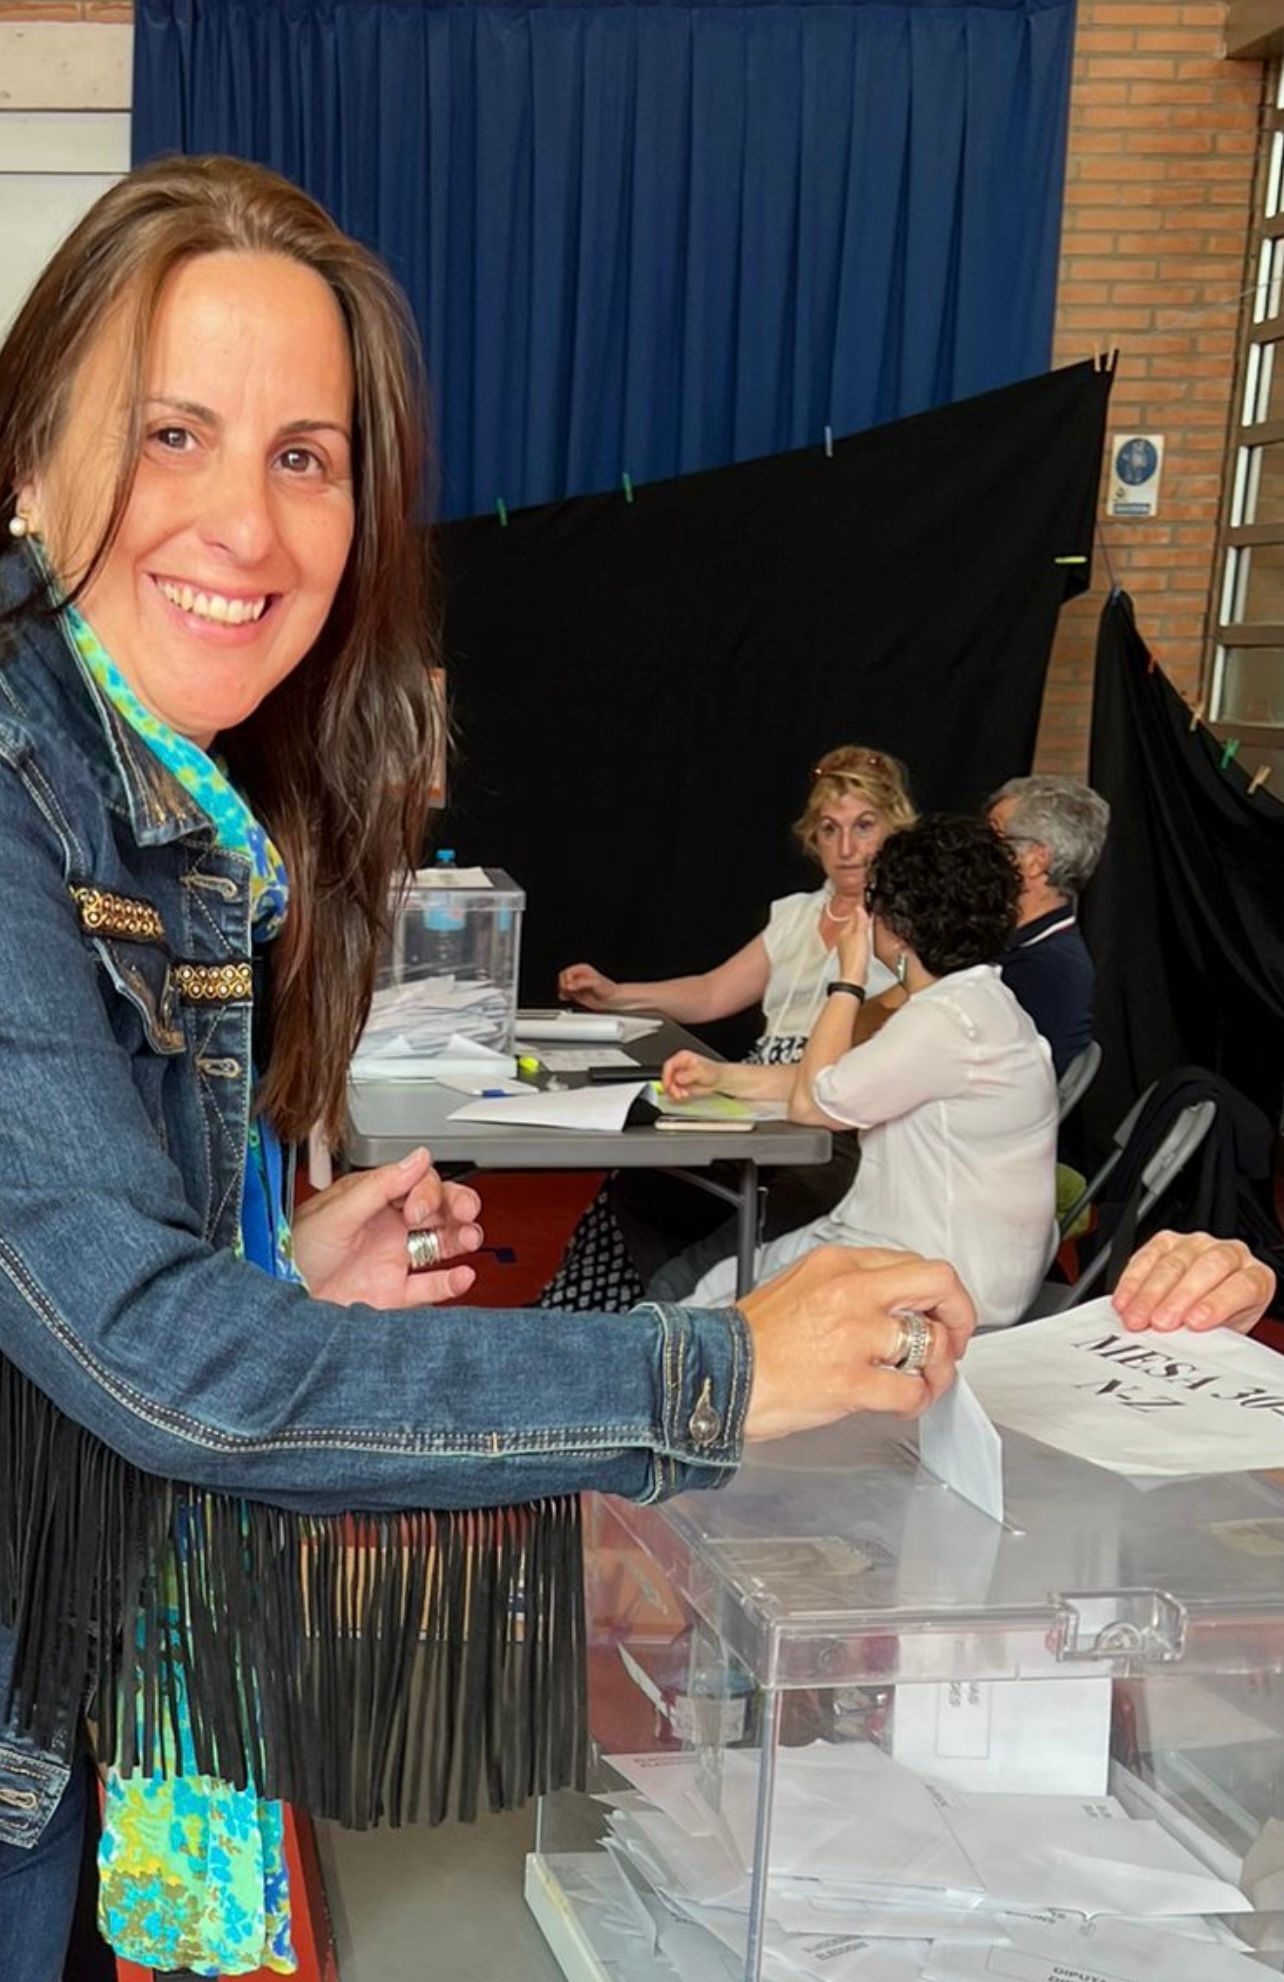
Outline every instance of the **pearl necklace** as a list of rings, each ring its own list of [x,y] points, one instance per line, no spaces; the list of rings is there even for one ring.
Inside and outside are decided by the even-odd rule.
[[[848,916],[840,918],[834,914],[830,904],[830,899],[827,897],[823,905],[822,912],[837,927],[847,926],[855,920],[858,910],[854,908]]]

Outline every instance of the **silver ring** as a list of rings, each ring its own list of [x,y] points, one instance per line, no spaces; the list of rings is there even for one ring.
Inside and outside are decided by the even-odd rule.
[[[896,1352],[886,1365],[894,1370],[909,1373],[918,1373],[924,1368],[932,1347],[932,1329],[925,1317],[917,1313],[906,1313],[897,1316],[901,1332]]]
[[[436,1266],[441,1257],[442,1249],[440,1236],[437,1231],[425,1228],[416,1228],[407,1232],[406,1243],[412,1272],[421,1272]]]

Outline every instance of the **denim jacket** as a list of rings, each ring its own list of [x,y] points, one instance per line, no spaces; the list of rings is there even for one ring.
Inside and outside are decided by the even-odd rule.
[[[206,817],[85,675],[60,623],[27,616],[0,634],[0,1354],[71,1418],[142,1470],[305,1512],[491,1506],[595,1488],[642,1500],[726,1482],[738,1462],[752,1369],[748,1332],[740,1315],[651,1305],[620,1316],[441,1308],[411,1314],[329,1305],[235,1257],[250,1103],[251,993],[248,871],[241,857],[217,847]],[[65,1771],[18,1740],[0,1741],[0,1838],[30,1842],[55,1799]],[[0,556],[0,600],[26,596],[34,566],[23,547]]]

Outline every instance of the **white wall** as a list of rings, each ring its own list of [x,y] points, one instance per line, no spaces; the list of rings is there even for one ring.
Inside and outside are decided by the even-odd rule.
[[[6,327],[50,253],[93,201],[128,168],[132,28],[118,24],[0,21],[0,333]]]

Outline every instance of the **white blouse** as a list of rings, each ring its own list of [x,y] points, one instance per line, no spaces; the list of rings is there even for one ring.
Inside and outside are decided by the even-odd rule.
[[[851,1189],[833,1212],[767,1245],[760,1256],[757,1277],[765,1279],[816,1245],[887,1246],[950,1261],[976,1304],[980,1327],[1008,1325],[1025,1311],[1047,1268],[1054,1244],[1057,1093],[1049,1049],[992,965],[952,974],[909,999],[876,1034],[817,1076],[814,1097],[830,1118],[861,1130],[861,1163]],[[716,1306],[734,1297],[734,1262],[724,1262],[705,1277],[689,1298],[691,1306]]]
[[[767,1027],[754,1047],[753,1057],[767,1064],[790,1063],[799,1059],[825,997],[827,985],[838,975],[837,947],[826,949],[820,931],[822,906],[830,894],[827,887],[783,897],[771,904],[768,924],[762,935],[771,968],[762,1002]],[[895,982],[893,975],[872,954],[865,983],[869,996],[877,996]]]

